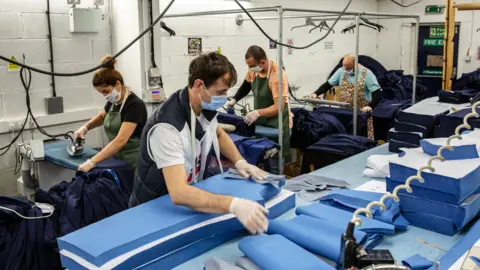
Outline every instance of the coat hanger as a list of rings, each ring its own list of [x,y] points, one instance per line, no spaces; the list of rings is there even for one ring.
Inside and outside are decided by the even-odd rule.
[[[321,31],[325,28],[327,31],[331,30],[335,35],[335,30],[329,26],[326,22],[326,20],[322,20],[319,25],[316,26],[309,31],[309,33],[310,33],[314,30],[318,28],[320,28],[320,32]]]
[[[170,28],[162,21],[160,21],[160,24],[161,28],[168,32],[171,35],[169,36],[174,36],[176,35],[175,31]]]
[[[347,27],[342,30],[342,33],[351,32],[352,30],[353,34],[356,27],[356,25],[357,24],[353,23],[351,25]],[[362,22],[358,24],[361,26],[364,26],[372,29],[378,31],[380,31],[379,28],[375,27],[376,26],[366,24]]]
[[[372,22],[365,18],[361,17],[361,20],[366,23],[365,24],[373,26],[379,29],[378,30],[380,33],[381,31],[381,30],[385,28],[387,31],[388,29],[382,25],[375,23]]]
[[[291,30],[291,31],[297,28],[301,28],[309,26],[313,26],[315,27],[317,26],[313,21],[311,17],[306,17],[305,20],[305,24],[297,26],[292,27]]]

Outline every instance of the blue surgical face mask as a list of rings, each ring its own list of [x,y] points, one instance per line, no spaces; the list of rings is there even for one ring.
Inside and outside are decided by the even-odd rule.
[[[207,103],[205,102],[201,99],[201,95],[199,94],[201,102],[202,109],[213,111],[215,111],[223,106],[227,101],[228,97],[227,95],[217,96],[211,96],[208,92],[203,82],[202,82],[204,89],[209,97],[210,97],[210,103]]]

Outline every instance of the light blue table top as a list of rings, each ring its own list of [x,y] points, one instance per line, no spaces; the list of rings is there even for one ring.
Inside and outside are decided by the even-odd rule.
[[[389,249],[399,264],[402,260],[415,254],[419,254],[432,261],[437,261],[462,238],[464,234],[458,234],[451,237],[443,235],[411,226],[409,226],[408,230],[405,232],[386,237],[375,249]],[[391,154],[388,150],[388,144],[386,144],[341,161],[313,172],[314,175],[320,175],[335,179],[347,181],[353,189],[372,179],[362,175],[368,156],[376,154]],[[176,269],[203,269],[203,264],[208,258],[215,257],[234,263],[236,258],[244,255],[238,248],[238,241],[241,239],[234,239],[177,267]],[[293,209],[278,218],[280,219],[290,219],[296,216]],[[297,206],[308,204],[298,196],[296,198]],[[424,243],[427,241],[430,245]]]

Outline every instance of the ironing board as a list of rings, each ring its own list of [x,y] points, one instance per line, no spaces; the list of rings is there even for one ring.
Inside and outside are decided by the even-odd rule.
[[[278,137],[278,133],[279,133],[277,128],[266,127],[264,126],[258,126],[257,124],[255,131],[255,136],[258,137],[262,137],[272,139],[277,139]]]
[[[67,168],[72,170],[76,170],[80,165],[98,153],[98,151],[88,147],[84,146],[84,154],[80,156],[74,157],[71,156],[67,153],[66,148],[70,143],[70,140],[61,140],[61,141],[50,143],[46,143],[44,146],[45,160],[53,163],[62,167]]]

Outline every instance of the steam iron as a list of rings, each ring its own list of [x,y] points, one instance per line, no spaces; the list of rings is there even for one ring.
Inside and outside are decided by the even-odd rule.
[[[67,146],[67,151],[70,156],[75,157],[80,156],[84,154],[84,149],[83,144],[84,146],[85,139],[80,137],[78,137],[74,140],[73,138],[69,138],[71,139],[71,143]]]

